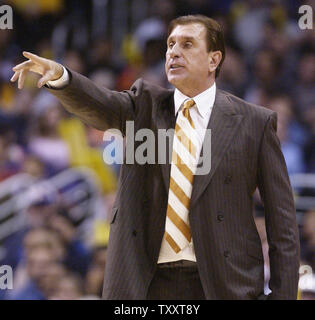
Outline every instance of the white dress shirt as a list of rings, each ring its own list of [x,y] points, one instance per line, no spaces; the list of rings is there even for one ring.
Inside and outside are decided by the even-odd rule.
[[[48,81],[47,84],[50,88],[60,88],[68,84],[69,82],[69,74],[65,67],[63,65],[63,72],[62,76],[58,79],[56,80]]]
[[[175,114],[176,116],[180,108],[186,100],[192,99],[195,101],[195,105],[190,109],[190,115],[194,124],[199,141],[196,152],[199,156],[201,150],[202,144],[204,140],[206,130],[209,122],[212,109],[214,104],[216,91],[216,84],[214,83],[211,87],[196,96],[192,98],[187,97],[177,89],[175,89],[174,96]],[[159,256],[158,263],[163,263],[176,261],[181,260],[188,260],[196,262],[196,258],[193,243],[193,238],[191,243],[181,251],[177,253],[174,252],[163,236],[163,238]]]
[[[196,96],[190,99],[177,89],[175,89],[174,96],[175,114],[176,116],[180,108],[186,100],[192,99],[195,101],[195,105],[190,110],[190,115],[193,121],[199,141],[197,148],[197,154],[199,155],[201,150],[202,144],[204,140],[205,134],[208,124],[215,99],[216,91],[216,85],[215,82],[212,86]],[[163,238],[159,256],[158,263],[173,262],[173,261],[184,260],[196,261],[195,251],[194,250],[193,241],[186,247],[178,253],[175,253],[171,248],[167,241]],[[64,72],[61,78],[53,81],[48,82],[49,87],[58,88],[65,86],[69,81],[69,76],[68,72],[64,67]]]

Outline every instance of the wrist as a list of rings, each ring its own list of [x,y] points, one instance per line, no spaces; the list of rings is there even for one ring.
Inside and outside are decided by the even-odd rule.
[[[52,89],[60,89],[66,86],[69,82],[69,74],[67,70],[61,65],[60,65],[62,69],[62,73],[60,77],[58,79],[49,81],[47,82],[47,86]]]
[[[60,79],[63,76],[64,72],[64,67],[60,64],[59,63],[56,69],[56,76],[50,81],[55,81]]]

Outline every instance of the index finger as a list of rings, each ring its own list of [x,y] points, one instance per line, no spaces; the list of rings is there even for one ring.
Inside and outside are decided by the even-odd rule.
[[[40,64],[44,62],[44,59],[32,53],[25,51],[23,51],[23,56],[31,60],[36,63],[40,63]]]

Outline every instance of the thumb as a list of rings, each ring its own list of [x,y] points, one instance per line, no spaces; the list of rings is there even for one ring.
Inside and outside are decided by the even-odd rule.
[[[44,85],[49,81],[53,80],[54,76],[53,78],[53,73],[48,71],[49,72],[47,72],[43,75],[44,76],[40,78],[37,84],[38,88],[40,88]]]

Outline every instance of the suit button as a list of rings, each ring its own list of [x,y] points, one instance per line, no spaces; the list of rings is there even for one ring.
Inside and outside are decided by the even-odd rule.
[[[225,252],[224,250],[224,254],[223,252],[225,258],[226,258],[230,257],[230,253],[227,249]]]
[[[137,232],[138,231],[134,230],[133,229],[132,234],[135,238],[137,234]]]
[[[227,175],[225,178],[224,182],[225,184],[229,184],[232,180],[232,176],[231,175]]]
[[[217,220],[220,222],[222,222],[224,219],[224,215],[221,213],[220,212],[217,216]]]

